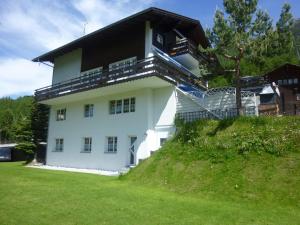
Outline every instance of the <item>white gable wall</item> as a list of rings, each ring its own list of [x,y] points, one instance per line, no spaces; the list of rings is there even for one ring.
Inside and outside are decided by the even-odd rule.
[[[54,84],[71,79],[80,76],[81,67],[82,49],[78,49],[59,57],[55,58],[54,65],[53,73],[52,84]]]
[[[156,89],[145,89],[113,95],[100,97],[87,100],[60,105],[56,105],[51,107],[47,153],[47,165],[83,168],[113,170],[120,170],[129,164],[129,136],[137,136],[137,142],[136,163],[141,159],[149,157],[151,152],[157,150],[160,146],[160,138],[168,137],[174,132],[174,128],[173,124],[176,111],[175,88],[172,86]],[[121,99],[136,97],[136,112],[111,115],[109,113],[109,101]],[[105,153],[107,143],[105,138],[109,136],[118,136],[118,153]],[[91,153],[81,153],[84,137],[92,137],[92,149]],[[94,104],[94,116],[91,118],[84,118],[84,104]],[[65,121],[56,121],[56,109],[66,108],[67,112]],[[54,152],[56,138],[64,138],[64,148],[63,152]]]

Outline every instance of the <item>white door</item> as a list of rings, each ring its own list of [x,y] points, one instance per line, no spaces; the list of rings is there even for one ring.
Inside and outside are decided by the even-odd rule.
[[[130,165],[135,165],[136,163],[136,143],[137,137],[135,136],[130,136],[129,139],[130,148],[129,146],[130,161]]]

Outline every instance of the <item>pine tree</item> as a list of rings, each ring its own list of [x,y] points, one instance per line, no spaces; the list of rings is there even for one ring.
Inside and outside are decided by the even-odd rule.
[[[17,125],[16,123],[15,131],[17,144],[16,149],[22,151],[24,151],[27,156],[27,161],[30,161],[33,157],[36,147],[35,143],[33,141],[33,135],[31,125],[31,120],[28,118],[24,117],[22,120],[21,119]]]
[[[240,115],[244,114],[244,110],[242,109],[241,94],[240,71],[240,65],[245,53],[249,48],[252,44],[251,41],[250,36],[253,31],[253,25],[252,21],[254,13],[256,12],[258,0],[224,0],[224,9],[228,16],[226,17],[222,11],[218,10],[216,11],[214,21],[214,25],[212,29],[208,31],[210,41],[212,42],[212,47],[214,48],[214,52],[228,60],[234,61],[235,78],[236,86],[236,104],[239,116]]]
[[[278,37],[278,46],[277,51],[278,49],[278,54],[282,54],[289,53],[293,50],[293,36],[292,29],[294,22],[293,16],[292,15],[290,11],[291,11],[291,7],[288,3],[284,4],[281,12],[279,20],[276,24],[276,30]]]

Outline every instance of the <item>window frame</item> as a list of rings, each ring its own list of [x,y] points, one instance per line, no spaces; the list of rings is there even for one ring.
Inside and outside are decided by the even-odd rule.
[[[130,112],[135,112],[136,110],[136,106],[135,108],[136,104],[136,99],[137,98],[134,97],[130,98]]]
[[[130,111],[130,98],[127,98],[123,99],[123,113],[129,113]]]
[[[132,69],[125,70],[125,68],[135,65],[137,62],[137,56],[133,56],[133,57],[128,58],[117,61],[109,64],[109,72],[111,72],[115,70],[119,70],[123,69],[122,73],[127,73],[132,72]],[[122,72],[119,72],[112,74],[112,76],[116,76],[120,74]]]
[[[156,42],[160,44],[162,46],[164,46],[164,38],[162,34],[158,33],[156,35]]]
[[[85,104],[84,107],[84,116],[85,118],[89,118],[93,117],[94,113],[93,114],[94,108],[94,104]]]
[[[62,109],[57,109],[56,112],[56,121],[62,121],[66,120],[66,108],[60,108]]]
[[[116,114],[116,100],[110,100],[109,103],[109,114],[112,115]]]
[[[92,149],[92,137],[83,137],[83,146],[81,152],[82,153],[91,153]],[[88,148],[85,147],[88,146]],[[87,140],[87,144],[86,142]]]
[[[106,144],[105,153],[110,153],[114,154],[117,153],[118,149],[117,150],[118,146],[118,137],[116,136],[107,136],[106,139]]]
[[[167,140],[167,138],[160,138],[160,147],[162,147],[165,143]]]
[[[55,147],[53,151],[54,152],[63,152],[64,148],[64,139],[62,138],[55,138]]]
[[[116,114],[121,114],[123,109],[123,100],[121,99],[117,100],[116,101]]]

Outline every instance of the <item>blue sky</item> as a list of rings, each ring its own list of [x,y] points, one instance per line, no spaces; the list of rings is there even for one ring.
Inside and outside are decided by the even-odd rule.
[[[212,26],[213,22],[213,16],[216,8],[222,8],[222,0],[122,0],[68,0],[63,1],[59,0],[0,0],[0,97],[7,96],[17,97],[26,94],[32,94],[34,89],[51,84],[52,69],[42,64],[34,63],[29,60],[33,58],[82,36],[84,25],[87,34],[91,32],[136,12],[152,6],[158,7],[200,20],[204,28]],[[292,5],[292,11],[295,18],[300,18],[300,5],[299,0],[259,0],[259,8],[267,10],[276,23],[282,6],[286,1]]]

